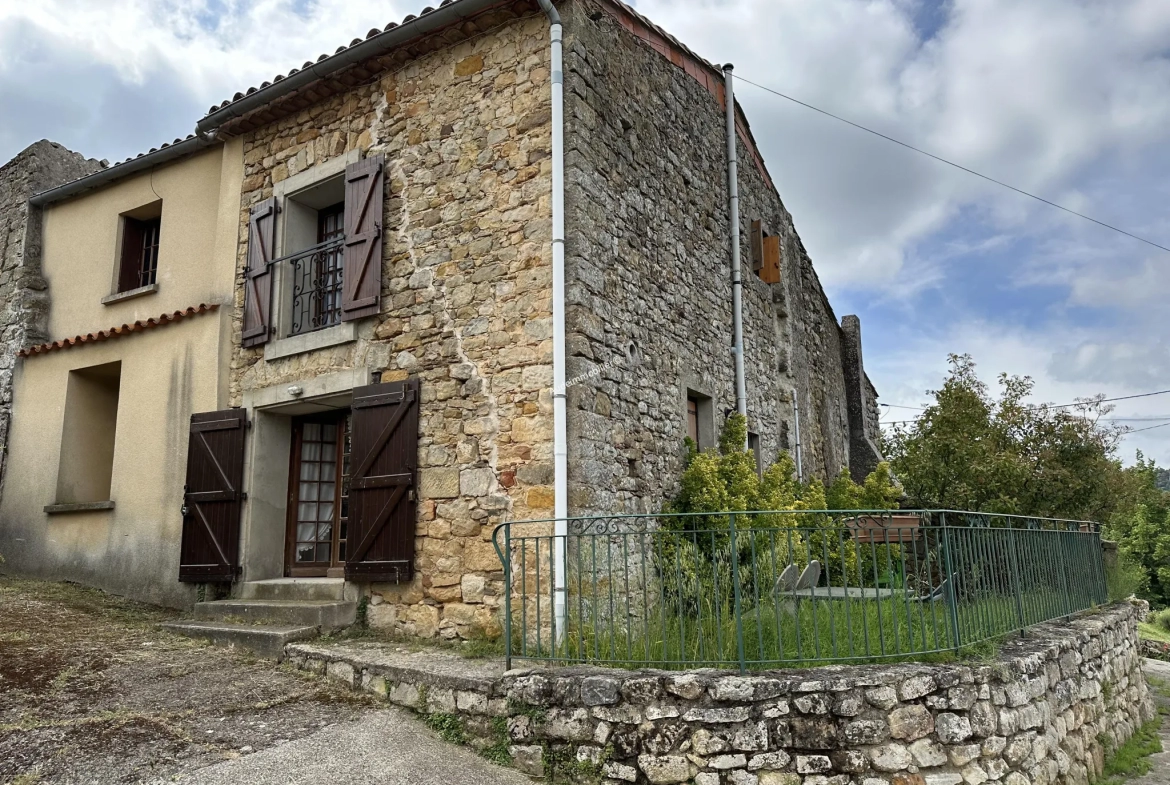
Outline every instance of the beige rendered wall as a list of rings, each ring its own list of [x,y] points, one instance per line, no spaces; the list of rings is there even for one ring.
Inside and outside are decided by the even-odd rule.
[[[45,209],[42,264],[50,295],[49,335],[54,340],[92,333],[205,303],[223,304],[221,309],[125,336],[19,359],[15,372],[9,461],[0,503],[0,548],[7,572],[78,581],[148,601],[177,606],[191,602],[193,589],[177,581],[189,415],[226,407],[232,312],[231,306],[242,175],[242,144],[232,142]],[[110,490],[113,510],[47,514],[44,506],[73,500],[58,498],[58,490],[71,488],[70,478],[59,476],[75,459],[61,454],[71,372],[110,363],[121,363]],[[106,306],[101,299],[113,292],[120,213],[163,198],[157,292]]]
[[[229,312],[224,309],[125,337],[27,358],[18,365],[14,386],[14,415],[10,438],[10,457],[0,509],[0,551],[6,559],[5,569],[18,574],[74,580],[154,603],[178,606],[191,601],[192,589],[177,582],[182,495],[186,467],[188,422],[191,413],[218,409],[219,336]],[[113,510],[46,514],[43,507],[62,501],[56,495],[70,371],[120,361],[121,368],[110,493]]]
[[[241,142],[236,140],[121,181],[100,190],[45,208],[42,271],[48,283],[51,300],[48,335],[55,340],[161,315],[201,303],[225,303],[231,301],[242,170]],[[105,305],[101,300],[116,291],[120,215],[162,199],[157,293]]]

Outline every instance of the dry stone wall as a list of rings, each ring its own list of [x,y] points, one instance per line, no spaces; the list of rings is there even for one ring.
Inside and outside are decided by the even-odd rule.
[[[552,511],[550,83],[547,20],[538,13],[471,40],[425,55],[394,72],[246,136],[231,399],[239,405],[245,390],[292,382],[335,371],[367,367],[387,381],[416,376],[421,382],[416,580],[408,586],[372,586],[370,620],[378,626],[422,637],[452,637],[495,632],[503,583],[489,533],[505,514],[518,518],[546,517]],[[360,325],[357,342],[266,362],[260,349],[239,349],[248,207],[273,194],[273,185],[310,167],[355,150],[386,156],[382,313]]]
[[[42,140],[28,147],[0,168],[0,477],[3,472],[12,402],[12,377],[18,351],[31,344],[51,340],[46,332],[49,302],[48,286],[41,273],[41,210],[28,204],[28,199],[34,194],[98,171],[104,167],[102,163],[73,152],[54,142]]]
[[[582,782],[725,785],[1084,785],[1100,775],[1106,752],[1127,740],[1155,711],[1140,670],[1135,606],[1121,603],[1071,620],[1032,627],[1025,638],[1005,642],[996,661],[976,664],[839,666],[738,675],[715,672],[614,671],[594,668],[519,670],[495,677],[412,668],[357,651],[310,645],[291,645],[287,651],[291,664],[389,698],[390,702],[456,722],[473,746],[497,755],[505,749],[516,767],[535,776],[561,766]]]

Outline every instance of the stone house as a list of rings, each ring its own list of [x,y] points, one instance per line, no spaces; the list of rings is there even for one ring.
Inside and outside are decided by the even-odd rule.
[[[76,249],[87,241],[54,217],[101,201],[110,220],[136,218],[112,193],[215,156],[221,173],[214,189],[186,175],[192,199],[216,198],[218,222],[200,240],[215,259],[202,291],[183,291],[184,304],[219,309],[207,336],[159,331],[198,368],[200,392],[168,405],[166,421],[145,435],[185,458],[186,489],[169,462],[140,468],[139,485],[159,485],[138,515],[154,539],[127,536],[135,560],[114,559],[113,530],[96,537],[91,521],[112,511],[89,510],[66,548],[46,546],[59,519],[40,512],[66,449],[58,438],[22,448],[38,455],[16,484],[10,467],[0,511],[0,552],[14,554],[12,569],[79,578],[123,592],[183,604],[200,584],[230,585],[236,614],[255,598],[370,599],[370,621],[411,635],[463,637],[497,629],[503,582],[491,532],[500,521],[656,511],[676,488],[686,435],[710,448],[727,411],[745,410],[761,466],[782,450],[798,451],[804,472],[829,477],[846,468],[861,476],[876,462],[876,393],[865,376],[856,317],[838,322],[756,147],[746,118],[733,101],[740,239],[731,238],[726,75],[618,0],[449,0],[211,108],[191,138],[34,197],[45,211],[43,269],[54,269],[53,244]],[[87,346],[57,353],[57,366],[28,339],[17,367],[56,393],[16,395],[14,421],[70,422],[58,403]],[[100,296],[101,280],[60,284],[49,274],[52,313]],[[104,323],[89,304],[49,327],[52,336],[91,332]],[[739,246],[743,375],[736,374],[732,247]],[[158,378],[159,399],[173,400],[187,380]],[[108,270],[115,246],[86,248]],[[127,427],[118,401],[117,451]]]

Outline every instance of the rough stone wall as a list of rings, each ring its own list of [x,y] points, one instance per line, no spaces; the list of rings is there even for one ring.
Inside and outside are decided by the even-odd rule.
[[[372,586],[370,617],[375,625],[423,637],[468,635],[496,629],[502,586],[499,561],[490,542],[492,527],[508,514],[512,519],[548,517],[552,509],[551,324],[551,111],[547,20],[537,13],[477,38],[421,57],[395,72],[246,136],[231,398],[238,405],[245,390],[292,382],[328,372],[366,367],[387,381],[416,376],[421,380],[419,510],[415,582],[407,586]],[[267,362],[261,350],[239,348],[249,206],[273,194],[273,183],[356,148],[367,154],[385,153],[388,188],[384,220],[382,314],[361,323],[357,342]]]
[[[546,774],[549,766],[563,766],[582,782],[730,785],[1086,785],[1101,774],[1106,748],[1123,744],[1155,711],[1140,670],[1135,607],[1124,603],[1071,620],[1032,627],[1025,638],[1006,643],[996,661],[983,664],[835,666],[739,676],[710,671],[681,673],[620,671],[582,668],[515,671],[493,678],[427,673],[360,650],[294,644],[287,649],[294,667],[324,674],[421,712],[457,718],[470,743],[478,749],[507,750],[517,768],[531,775]]]
[[[41,273],[41,210],[28,204],[28,199],[34,194],[100,170],[104,165],[48,140],[42,140],[31,145],[0,168],[0,479],[6,456],[12,397],[12,376],[18,351],[31,344],[49,340],[46,330],[49,304],[48,286]]]
[[[573,514],[655,511],[675,491],[683,457],[686,388],[712,396],[716,431],[735,404],[727,202],[725,118],[718,101],[690,75],[624,29],[619,21],[588,0],[576,0],[560,10],[565,19],[567,347],[570,507]],[[799,394],[805,475],[832,476],[849,463],[849,426],[841,364],[840,329],[784,206],[741,142],[739,158],[746,384],[750,429],[760,435],[764,463],[771,463],[780,450],[794,448],[793,389]],[[751,270],[750,222],[757,218],[783,241],[783,283],[765,284]]]

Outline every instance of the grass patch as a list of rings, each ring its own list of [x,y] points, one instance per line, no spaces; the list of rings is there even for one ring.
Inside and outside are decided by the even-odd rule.
[[[1139,637],[1145,639],[1165,643],[1170,643],[1170,632],[1159,626],[1146,622],[1142,622],[1138,624]]]
[[[1152,720],[1141,726],[1127,742],[1108,754],[1104,766],[1102,775],[1094,785],[1120,785],[1129,779],[1147,774],[1151,766],[1148,756],[1163,751],[1159,735],[1159,731],[1163,718],[1159,715]]]
[[[421,714],[422,721],[445,741],[449,743],[462,745],[468,740],[461,718],[455,715],[442,713]]]
[[[492,743],[481,749],[480,753],[482,757],[498,765],[505,766],[511,766],[514,761],[509,750],[511,744],[508,736],[507,721],[505,717],[494,717],[492,721]]]
[[[626,613],[624,600],[610,608],[608,600],[592,605],[570,601],[570,619],[564,641],[554,650],[549,644],[551,628],[541,628],[541,642],[534,641],[533,614],[529,606],[528,642],[525,646],[521,623],[514,623],[513,656],[566,662],[605,662],[622,667],[654,666],[668,668],[725,667],[737,664],[740,633],[747,668],[807,667],[844,662],[887,662],[910,661],[940,663],[971,660],[986,661],[995,658],[1004,639],[1017,632],[1019,607],[1014,597],[1000,595],[960,600],[954,615],[944,601],[918,601],[904,595],[887,598],[804,599],[796,602],[785,596],[745,600],[738,621],[731,601],[720,602],[710,596],[681,608],[676,600],[660,599],[656,606],[648,606],[641,617]],[[1040,591],[1022,600],[1026,620],[1036,623],[1058,615],[1064,596]],[[956,623],[962,645],[955,650]]]

